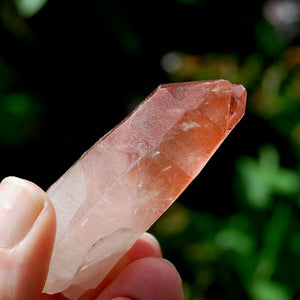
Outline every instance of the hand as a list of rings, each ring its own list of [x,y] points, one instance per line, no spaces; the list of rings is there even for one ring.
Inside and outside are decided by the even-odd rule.
[[[0,185],[0,300],[53,300],[66,299],[61,294],[51,295],[42,294],[47,274],[55,237],[55,230],[56,224],[54,208],[46,193],[33,183],[14,177],[7,177]],[[100,285],[94,290],[83,295],[80,300],[104,300],[115,299],[124,300],[128,299],[145,300],[183,300],[182,285],[180,277],[174,266],[162,258],[159,245],[152,235],[145,234],[119,262]]]

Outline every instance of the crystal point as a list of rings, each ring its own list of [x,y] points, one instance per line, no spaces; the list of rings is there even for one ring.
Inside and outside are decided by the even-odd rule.
[[[176,199],[201,170],[222,142],[244,114],[246,102],[246,89],[240,85],[233,85],[225,80],[179,83],[161,85],[122,122],[90,148],[47,192],[55,207],[57,216],[57,234],[49,272],[44,292],[52,294],[63,291],[67,297],[77,298],[89,289],[95,288],[118,261],[134,243]]]

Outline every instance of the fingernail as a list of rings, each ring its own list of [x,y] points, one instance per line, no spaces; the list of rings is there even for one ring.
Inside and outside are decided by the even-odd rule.
[[[44,204],[33,187],[21,179],[16,177],[7,177],[0,183],[0,247],[5,248],[12,248],[20,242],[27,234],[30,230],[34,222],[43,208]]]

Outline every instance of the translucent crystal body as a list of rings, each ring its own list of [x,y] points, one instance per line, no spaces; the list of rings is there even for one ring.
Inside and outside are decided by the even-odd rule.
[[[48,190],[48,194],[53,202],[57,213],[57,235],[48,278],[44,291],[51,294],[63,291],[66,296],[78,297],[88,289],[96,287],[121,257],[134,243],[175,200],[200,171],[232,129],[243,116],[246,103],[246,90],[240,85],[234,85],[224,80],[215,80],[161,85],[121,123],[97,142]]]

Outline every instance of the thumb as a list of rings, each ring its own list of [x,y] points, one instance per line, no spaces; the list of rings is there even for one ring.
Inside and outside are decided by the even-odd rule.
[[[7,300],[20,300],[37,299],[43,288],[47,275],[55,237],[56,222],[54,209],[45,192],[31,182],[14,177],[7,177],[0,183],[0,299]]]

